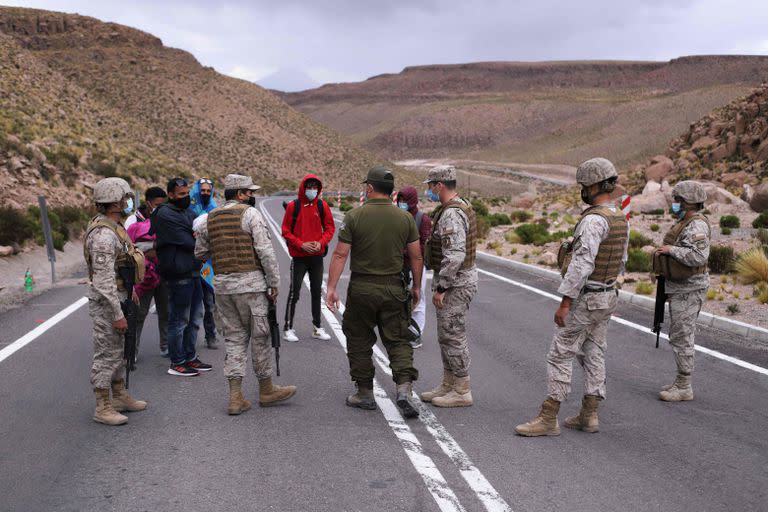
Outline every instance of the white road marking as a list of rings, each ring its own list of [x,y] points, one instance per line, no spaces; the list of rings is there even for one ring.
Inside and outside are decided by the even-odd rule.
[[[44,322],[31,331],[4,348],[0,352],[0,363],[50,329],[62,320],[77,310],[89,301],[87,297],[82,297],[72,304]]]
[[[722,353],[718,351],[697,345],[694,345],[695,350],[746,369],[768,376],[768,369],[753,364]],[[559,302],[561,301],[561,297],[534,287],[479,268],[478,269],[479,273],[513,285]],[[621,318],[613,316],[611,319],[617,323],[642,332],[654,335],[649,328]],[[661,333],[660,337],[665,340],[669,340],[668,334]]]
[[[423,446],[407,424],[397,408],[380,384],[374,378],[374,393],[377,404],[388,424],[401,445],[412,464],[424,481],[431,495],[442,512],[466,512],[466,511],[434,462],[424,451]],[[322,302],[321,307],[322,313],[346,353],[346,338],[337,317]],[[267,211],[262,200],[260,208],[264,217],[284,251],[288,254],[288,248],[275,221]],[[309,290],[309,279],[305,275],[304,284]]]

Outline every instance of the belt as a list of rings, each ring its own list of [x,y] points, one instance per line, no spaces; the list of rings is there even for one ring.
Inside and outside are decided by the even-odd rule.
[[[615,286],[609,286],[611,287],[597,288],[588,288],[586,287],[582,289],[582,293],[584,294],[593,293],[600,293],[612,291],[616,291],[616,290]]]
[[[350,281],[354,281],[365,282],[375,284],[402,284],[402,278],[401,274],[383,275],[367,274],[352,272]]]

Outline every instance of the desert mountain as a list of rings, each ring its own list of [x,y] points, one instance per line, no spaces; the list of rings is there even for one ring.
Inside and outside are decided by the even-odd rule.
[[[668,62],[624,62],[616,61],[527,63],[501,62],[410,67],[397,74],[380,75],[359,83],[331,84],[307,91],[282,95],[288,103],[317,120],[351,137],[354,141],[388,159],[445,158],[500,162],[572,164],[596,155],[607,156],[623,166],[641,162],[662,151],[668,141],[700,117],[748,91],[768,76],[768,56],[700,56],[679,58]]]
[[[268,189],[291,187],[309,168],[324,174],[329,187],[359,188],[359,175],[377,159],[352,145],[332,130],[309,119],[255,84],[222,75],[211,68],[201,66],[190,53],[164,46],[159,38],[131,28],[77,15],[16,8],[0,8],[0,177],[6,185],[0,189],[0,204],[16,206],[28,205],[39,187],[55,202],[84,202],[86,188],[101,176],[120,175],[138,183],[160,180],[174,174],[221,177],[232,170],[250,173]]]

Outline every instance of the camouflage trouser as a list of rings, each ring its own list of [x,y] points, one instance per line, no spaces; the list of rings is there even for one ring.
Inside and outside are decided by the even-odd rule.
[[[585,371],[584,386],[584,394],[605,398],[606,393],[605,352],[607,347],[606,334],[611,315],[615,309],[617,302],[617,294],[613,291],[582,294],[573,301],[565,326],[556,329],[547,358],[548,397],[561,402],[566,399],[571,389],[572,363],[575,357]]]
[[[113,381],[124,379],[125,365],[123,358],[124,350],[124,336],[116,331],[112,325],[113,311],[107,302],[102,299],[89,298],[89,312],[93,322],[93,336],[94,350],[93,361],[90,376],[90,382],[94,388],[109,389]]]
[[[270,332],[268,320],[268,299],[266,293],[221,294],[216,296],[216,323],[224,338],[226,352],[225,356],[224,373],[227,378],[244,377],[247,360],[248,345],[250,340],[253,367],[258,380],[272,376],[272,352]]]
[[[470,303],[476,294],[478,289],[477,284],[448,289],[445,295],[442,308],[436,308],[438,342],[440,346],[442,360],[444,369],[449,370],[455,377],[467,377],[471,360],[469,352],[466,331],[466,319]]]
[[[694,292],[674,294],[669,295],[670,328],[669,333],[669,341],[675,356],[678,372],[684,374],[691,374],[694,369],[694,340],[696,320],[701,310],[706,290],[699,290]]]

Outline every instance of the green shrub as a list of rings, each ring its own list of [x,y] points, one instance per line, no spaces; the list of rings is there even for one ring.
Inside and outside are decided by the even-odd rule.
[[[626,270],[630,272],[649,272],[651,269],[651,255],[638,248],[630,248],[628,254],[628,259],[626,265]]]
[[[732,229],[727,227],[723,227],[722,229],[721,227],[721,234],[727,236],[732,234]]]
[[[34,237],[35,222],[31,221],[27,215],[21,210],[12,208],[8,206],[0,208],[0,245],[9,245],[14,243],[21,244]]]
[[[727,305],[727,311],[730,315],[734,315],[740,312],[740,308],[739,308],[738,304],[734,303]]]
[[[753,221],[752,226],[754,228],[768,228],[768,210],[763,212]]]
[[[88,223],[95,213],[84,209],[72,206],[63,206],[61,207],[53,207],[50,211],[58,217],[61,223],[59,230],[67,240],[72,239],[84,231]]]
[[[728,246],[711,246],[708,261],[709,268],[712,272],[720,274],[726,274],[734,271],[735,255],[733,248]]]
[[[636,286],[635,291],[637,294],[644,295],[651,295],[654,291],[654,285],[647,281],[639,281]]]
[[[571,227],[571,229],[557,231],[549,235],[549,241],[559,241],[566,238],[573,236],[574,231]]]
[[[719,222],[720,228],[740,228],[740,221],[738,217],[734,215],[725,215],[720,218]]]
[[[482,200],[478,199],[471,199],[471,205],[475,212],[477,216],[487,216],[489,212],[488,208]]]
[[[649,238],[645,236],[641,233],[635,230],[631,230],[629,238],[629,247],[634,248],[639,248],[650,245],[653,245],[653,241]]]
[[[476,220],[477,231],[477,235],[479,239],[483,239],[487,237],[490,231],[491,226],[486,218],[487,217],[479,216]]]
[[[353,208],[352,204],[348,203],[342,203],[339,208],[341,212],[346,212],[352,210]]]
[[[655,209],[649,212],[650,215],[658,216],[663,215],[667,212],[666,211],[665,209]]]
[[[717,294],[716,290],[711,288],[707,290],[706,295],[706,299],[712,301],[710,300],[714,300],[716,298]]]
[[[508,230],[504,235],[505,240],[509,243],[521,243],[521,237],[513,230]]]
[[[49,210],[48,215],[53,244],[56,250],[62,251],[67,239],[65,228],[62,224],[61,220],[54,211]],[[27,216],[30,222],[34,223],[34,237],[37,244],[41,246],[45,246],[45,239],[40,218],[40,210],[38,206],[30,206],[27,210]]]
[[[567,213],[563,216],[563,220],[567,223],[572,225],[576,225],[578,223],[578,219],[572,215]]]
[[[517,223],[524,223],[528,221],[533,217],[533,213],[523,210],[515,210],[510,215],[511,220]]]
[[[502,225],[508,225],[512,223],[509,215],[502,213],[496,213],[485,216],[488,222],[492,227]]]
[[[522,243],[526,244],[543,245],[549,241],[549,233],[546,227],[541,224],[536,223],[532,224],[523,224],[515,228],[515,232],[521,239]]]
[[[761,229],[758,229],[754,236],[758,241],[760,244],[764,245],[768,245],[768,229],[763,228],[759,228]]]
[[[734,267],[742,281],[746,283],[763,282],[768,282],[768,256],[759,248],[753,248],[740,255],[736,261]]]
[[[657,232],[660,230],[660,226],[658,224],[654,223],[649,226],[649,227],[652,232]]]

